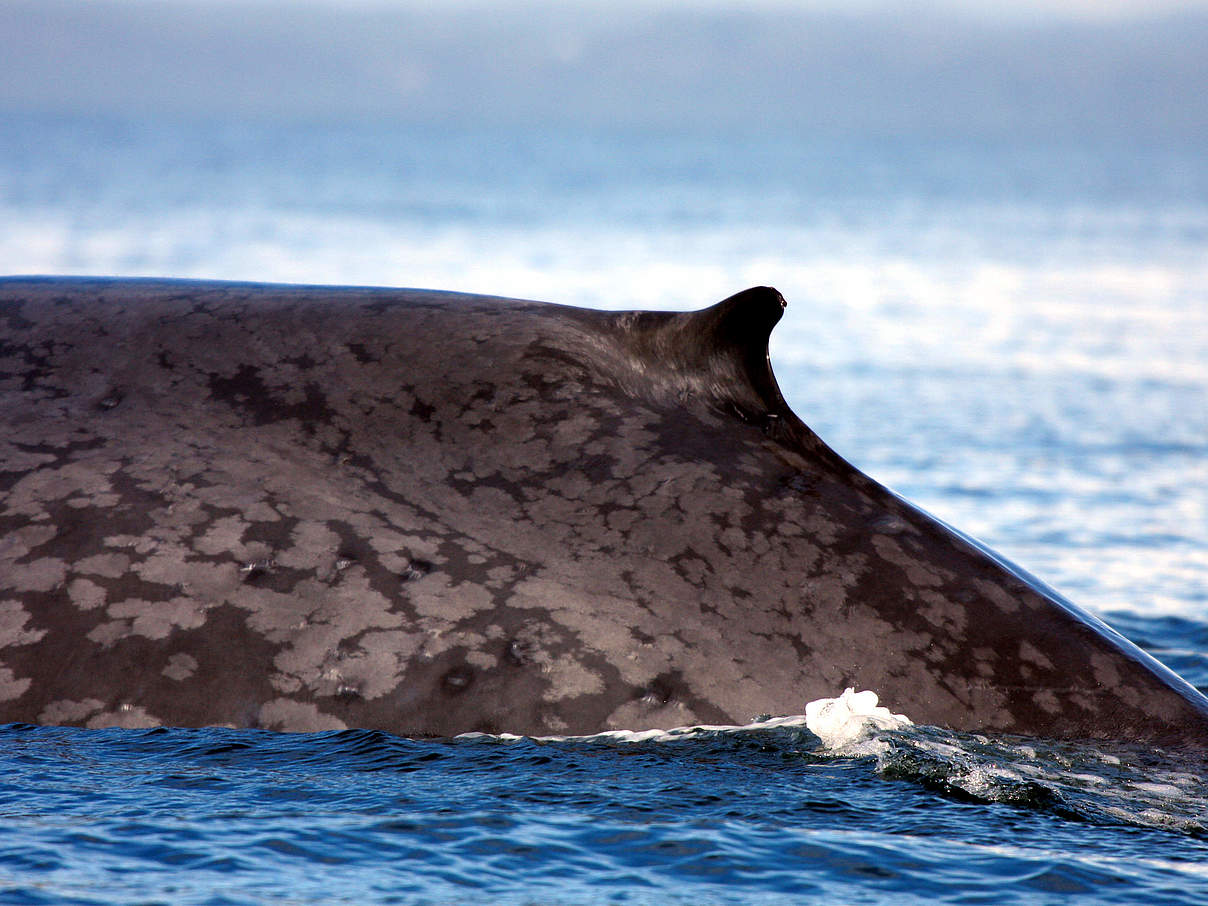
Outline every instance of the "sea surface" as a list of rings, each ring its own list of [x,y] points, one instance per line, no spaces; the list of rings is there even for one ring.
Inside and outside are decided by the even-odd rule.
[[[404,286],[470,291],[608,308],[698,309],[755,283],[779,287],[790,305],[772,340],[771,361],[789,405],[842,455],[919,505],[999,551],[1122,631],[1203,689],[1208,687],[1208,158],[1200,148],[828,138],[806,135],[591,133],[0,115],[0,274],[108,274]],[[723,729],[544,740],[483,736],[419,742],[368,731],[297,735],[215,729],[98,730],[0,726],[0,903],[885,903],[1208,902],[1208,764],[1163,751],[957,734],[920,726],[877,732],[848,747],[829,748],[799,720]]]

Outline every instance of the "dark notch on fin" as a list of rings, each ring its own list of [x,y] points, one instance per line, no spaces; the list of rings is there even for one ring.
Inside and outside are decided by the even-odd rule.
[[[788,411],[772,373],[768,355],[768,342],[773,328],[782,317],[786,303],[778,291],[770,287],[755,287],[734,295],[704,310],[678,313],[631,313],[623,322],[628,328],[628,344],[644,363],[660,364],[677,393],[703,398],[723,409],[735,409],[745,421],[759,421],[770,415],[781,416]]]

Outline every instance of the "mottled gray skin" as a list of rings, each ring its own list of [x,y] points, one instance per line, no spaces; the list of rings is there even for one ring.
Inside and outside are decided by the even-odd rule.
[[[1208,739],[1208,700],[1111,631],[859,473],[831,452],[784,404],[767,361],[767,339],[784,306],[774,289],[755,288],[698,313],[613,313],[448,293],[159,281],[11,278],[0,285],[0,720],[95,726],[222,725],[301,731],[368,726],[414,737],[480,731],[546,734],[746,721],[759,714],[801,713],[806,702],[856,686],[918,722],[969,730],[1198,744]]]

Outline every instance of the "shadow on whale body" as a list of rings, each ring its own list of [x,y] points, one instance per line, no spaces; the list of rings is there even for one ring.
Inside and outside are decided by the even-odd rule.
[[[768,363],[767,340],[785,305],[775,289],[753,288],[697,313],[607,312],[453,293],[152,280],[4,278],[0,291],[0,720],[92,726],[231,725],[302,731],[362,726],[415,737],[476,731],[551,734],[744,722],[758,714],[792,714],[847,687],[875,690],[884,704],[916,721],[961,730],[1202,746],[1208,738],[1208,700],[1152,658],[1015,567],[889,492],[838,457],[786,407]]]

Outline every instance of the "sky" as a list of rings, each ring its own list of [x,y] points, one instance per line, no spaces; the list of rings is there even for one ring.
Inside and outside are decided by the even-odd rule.
[[[938,12],[988,20],[1031,18],[1095,21],[1148,18],[1208,8],[1208,0],[1012,0],[1008,3],[1001,0],[740,0],[690,0],[694,10],[705,7],[749,10],[756,8],[779,10],[836,11],[880,15],[902,10]],[[372,8],[421,8],[432,5],[426,0],[301,0],[313,5],[345,10]],[[542,6],[534,0],[444,0],[443,5],[478,9],[523,6]],[[166,5],[248,6],[250,0],[118,0],[128,5],[155,3]],[[611,0],[607,5],[596,0],[596,5],[619,6],[628,10],[675,6],[674,0]],[[261,5],[296,6],[300,0],[259,0]],[[584,0],[579,0],[577,6],[585,6]]]
[[[454,0],[441,5],[352,0],[0,0],[0,110],[112,114],[131,117],[184,116],[393,121],[450,126],[491,124],[603,128],[726,129],[897,136],[904,134],[981,139],[1008,136],[1175,142],[1208,140],[1208,0],[1055,0],[887,2],[880,0],[669,3],[656,0],[569,4]]]

